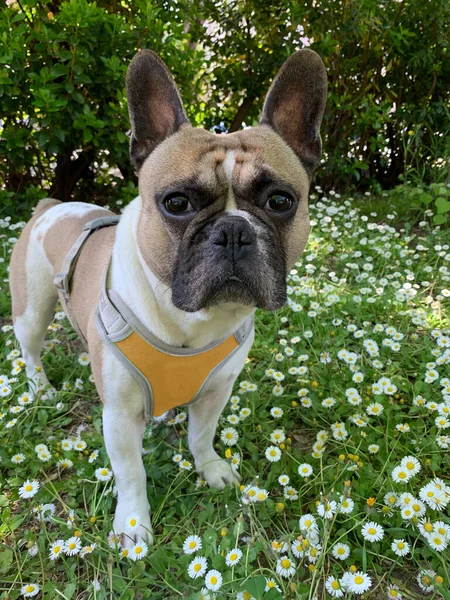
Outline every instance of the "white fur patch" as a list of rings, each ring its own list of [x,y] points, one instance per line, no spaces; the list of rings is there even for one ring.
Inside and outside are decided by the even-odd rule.
[[[235,155],[234,151],[227,151],[225,159],[223,162],[224,171],[229,185],[227,202],[225,208],[225,212],[229,213],[237,208],[234,197],[233,193],[232,184],[232,173],[235,163]]]

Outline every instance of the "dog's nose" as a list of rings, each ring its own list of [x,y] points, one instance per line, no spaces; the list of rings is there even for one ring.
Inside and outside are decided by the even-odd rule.
[[[233,216],[227,216],[219,219],[216,223],[211,236],[211,242],[217,246],[221,246],[225,249],[233,252],[233,254],[241,252],[244,248],[252,245],[255,240],[255,235],[250,225],[247,220],[241,217]]]

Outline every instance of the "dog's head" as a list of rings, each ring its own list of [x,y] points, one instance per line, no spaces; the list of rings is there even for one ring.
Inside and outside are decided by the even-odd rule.
[[[131,62],[127,76],[127,92],[132,129],[131,158],[138,171],[142,210],[139,218],[137,240],[141,254],[152,271],[172,289],[172,302],[180,309],[190,313],[225,301],[269,309],[281,308],[286,299],[286,274],[302,253],[309,233],[308,195],[311,176],[320,159],[321,149],[320,127],[326,99],[326,72],[320,57],[312,50],[301,50],[292,55],[281,68],[268,92],[259,125],[232,134],[218,135],[191,126],[186,117],[178,90],[164,63],[151,51],[145,50],[138,53]]]

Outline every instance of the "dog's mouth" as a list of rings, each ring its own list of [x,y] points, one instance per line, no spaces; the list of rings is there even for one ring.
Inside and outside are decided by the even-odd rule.
[[[179,249],[172,280],[172,301],[176,307],[187,312],[193,312],[223,303],[231,303],[271,310],[279,309],[286,300],[285,264],[282,250],[276,236],[268,227],[258,225],[254,228],[243,218],[226,216],[208,222],[187,238]]]

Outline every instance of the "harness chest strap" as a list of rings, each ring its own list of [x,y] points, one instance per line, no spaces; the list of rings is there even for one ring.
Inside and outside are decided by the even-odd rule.
[[[227,338],[211,344],[201,349],[181,348],[168,345],[148,331],[118,294],[112,290],[106,291],[106,272],[95,321],[101,336],[110,349],[138,382],[144,395],[144,416],[146,420],[153,416],[160,416],[172,408],[197,402],[201,399],[209,381],[228,361],[238,350],[251,333],[253,328],[253,316],[247,319],[237,331]]]
[[[60,271],[54,278],[54,284],[64,301],[67,315],[72,325],[87,347],[87,342],[76,321],[70,302],[70,284],[79,255],[85,242],[93,232],[103,227],[117,225],[120,219],[119,215],[112,215],[114,216],[96,218],[84,224],[82,232],[76,240],[68,253],[63,260]]]

